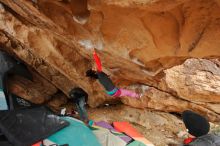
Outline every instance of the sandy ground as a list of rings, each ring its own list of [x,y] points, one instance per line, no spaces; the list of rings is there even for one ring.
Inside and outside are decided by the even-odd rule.
[[[93,109],[89,109],[90,120],[91,118],[95,121],[106,121],[110,123],[114,121],[126,121],[130,122],[133,126],[149,140],[157,146],[165,146],[169,144],[170,143],[174,144],[178,144],[182,142],[182,138],[178,138],[177,134],[181,131],[185,131],[182,123],[181,120],[170,114],[165,113],[161,112],[153,112],[149,110],[142,110],[131,108],[127,106],[108,106],[110,107],[105,107]]]
[[[115,121],[127,121],[131,123],[140,133],[144,135],[144,137],[152,142],[156,146],[176,146],[182,143],[183,140],[187,135],[185,127],[179,115],[162,112],[149,110],[145,109],[139,109],[133,108],[129,106],[123,105],[112,105],[110,106],[105,106],[97,108],[87,108],[89,119],[96,121],[105,121],[111,123]],[[220,123],[216,124],[210,123],[211,125],[211,132],[218,134],[220,137]]]

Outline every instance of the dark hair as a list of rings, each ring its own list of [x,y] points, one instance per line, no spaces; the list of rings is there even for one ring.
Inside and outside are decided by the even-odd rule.
[[[97,72],[91,69],[90,69],[86,71],[86,76],[94,79],[98,79],[98,77]]]
[[[183,121],[185,125],[185,126],[189,131],[190,134],[196,137],[198,137],[208,134],[208,133],[210,129],[210,125],[207,119],[204,117],[192,111],[188,110],[184,111],[182,115]]]
[[[80,98],[85,98],[86,103],[88,100],[88,95],[82,88],[76,87],[77,88],[73,88],[69,93],[69,98],[73,100],[74,101],[80,100],[78,99]]]

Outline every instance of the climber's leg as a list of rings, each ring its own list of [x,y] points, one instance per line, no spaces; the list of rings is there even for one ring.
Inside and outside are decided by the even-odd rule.
[[[131,97],[136,99],[140,98],[141,95],[140,95],[133,91],[125,89],[120,88],[118,92],[118,94],[116,91],[115,95],[112,96],[118,97],[122,97],[126,96]]]
[[[108,75],[103,72],[97,72],[98,76],[98,79],[99,81],[103,86],[107,92],[113,92],[111,91],[115,90],[116,87],[115,86],[112,81],[108,76],[106,76]],[[113,94],[115,93],[110,93]]]

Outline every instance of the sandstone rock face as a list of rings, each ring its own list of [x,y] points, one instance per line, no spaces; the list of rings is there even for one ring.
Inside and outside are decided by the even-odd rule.
[[[35,72],[33,72],[34,80],[32,81],[19,77],[15,76],[16,77],[10,77],[9,84],[10,89],[9,90],[19,96],[36,104],[42,104],[46,102],[51,99],[52,95],[53,95],[57,92],[57,88],[49,82],[43,78],[38,74]]]
[[[51,97],[62,98],[73,88],[79,86],[86,90],[89,95],[89,106],[95,107],[115,100],[106,95],[97,81],[85,77],[85,72],[94,66],[94,62],[92,58],[92,48],[97,48],[97,52],[102,60],[104,71],[109,74],[117,86],[132,89],[145,95],[139,100],[133,100],[126,97],[122,99],[123,103],[139,108],[149,108],[169,112],[176,112],[180,113],[184,110],[189,109],[194,110],[206,116],[213,121],[220,121],[220,76],[219,69],[220,43],[219,39],[220,35],[220,8],[218,0],[142,0],[99,0],[95,1],[91,0],[74,0],[70,1],[66,0],[43,0],[31,1],[19,0],[15,1],[5,0],[0,0],[2,4],[0,8],[0,44],[1,48],[16,56],[22,60],[40,75],[43,81],[39,81],[32,87],[29,82],[25,81],[19,83],[12,80],[12,91],[23,95],[25,99],[33,100],[33,97],[42,97],[37,103],[43,103],[48,101]],[[44,89],[37,87],[43,85]],[[33,94],[29,94],[28,90],[33,92]],[[62,104],[55,104],[59,106]],[[83,21],[83,23],[77,23]]]
[[[176,92],[179,97],[187,100],[197,102],[216,103],[220,103],[220,97],[219,99],[220,91],[220,66],[214,62],[210,60],[202,59],[189,59],[182,65],[180,65],[167,70],[165,70],[165,80],[169,88],[170,88]]]

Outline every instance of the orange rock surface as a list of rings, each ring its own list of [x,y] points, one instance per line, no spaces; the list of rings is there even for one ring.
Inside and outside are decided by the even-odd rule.
[[[94,62],[92,58],[92,48],[96,48],[103,64],[104,71],[110,75],[116,85],[134,90],[145,95],[139,100],[133,100],[126,97],[122,98],[122,102],[131,106],[139,108],[149,108],[169,112],[176,112],[180,113],[184,110],[189,109],[194,110],[206,116],[212,121],[220,121],[220,63],[219,59],[220,53],[220,6],[218,0],[143,0],[81,0],[36,0],[31,1],[23,0],[12,1],[10,0],[0,0],[1,4],[0,11],[0,42],[1,48],[15,55],[23,61],[34,70],[40,74],[42,79],[46,80],[48,84],[44,86],[50,93],[41,97],[46,99],[50,95],[55,95],[58,90],[67,95],[72,88],[79,86],[86,90],[89,95],[89,106],[95,107],[115,100],[105,94],[102,88],[97,81],[89,79],[85,76],[85,72],[94,66]],[[24,94],[26,90],[36,90],[40,95],[43,93],[41,88],[30,87],[30,83],[15,83],[20,87],[28,87],[22,89]],[[39,82],[36,86],[42,86]],[[45,103],[47,100],[40,99]],[[26,99],[34,100],[31,97]],[[14,89],[13,92],[19,92]]]

